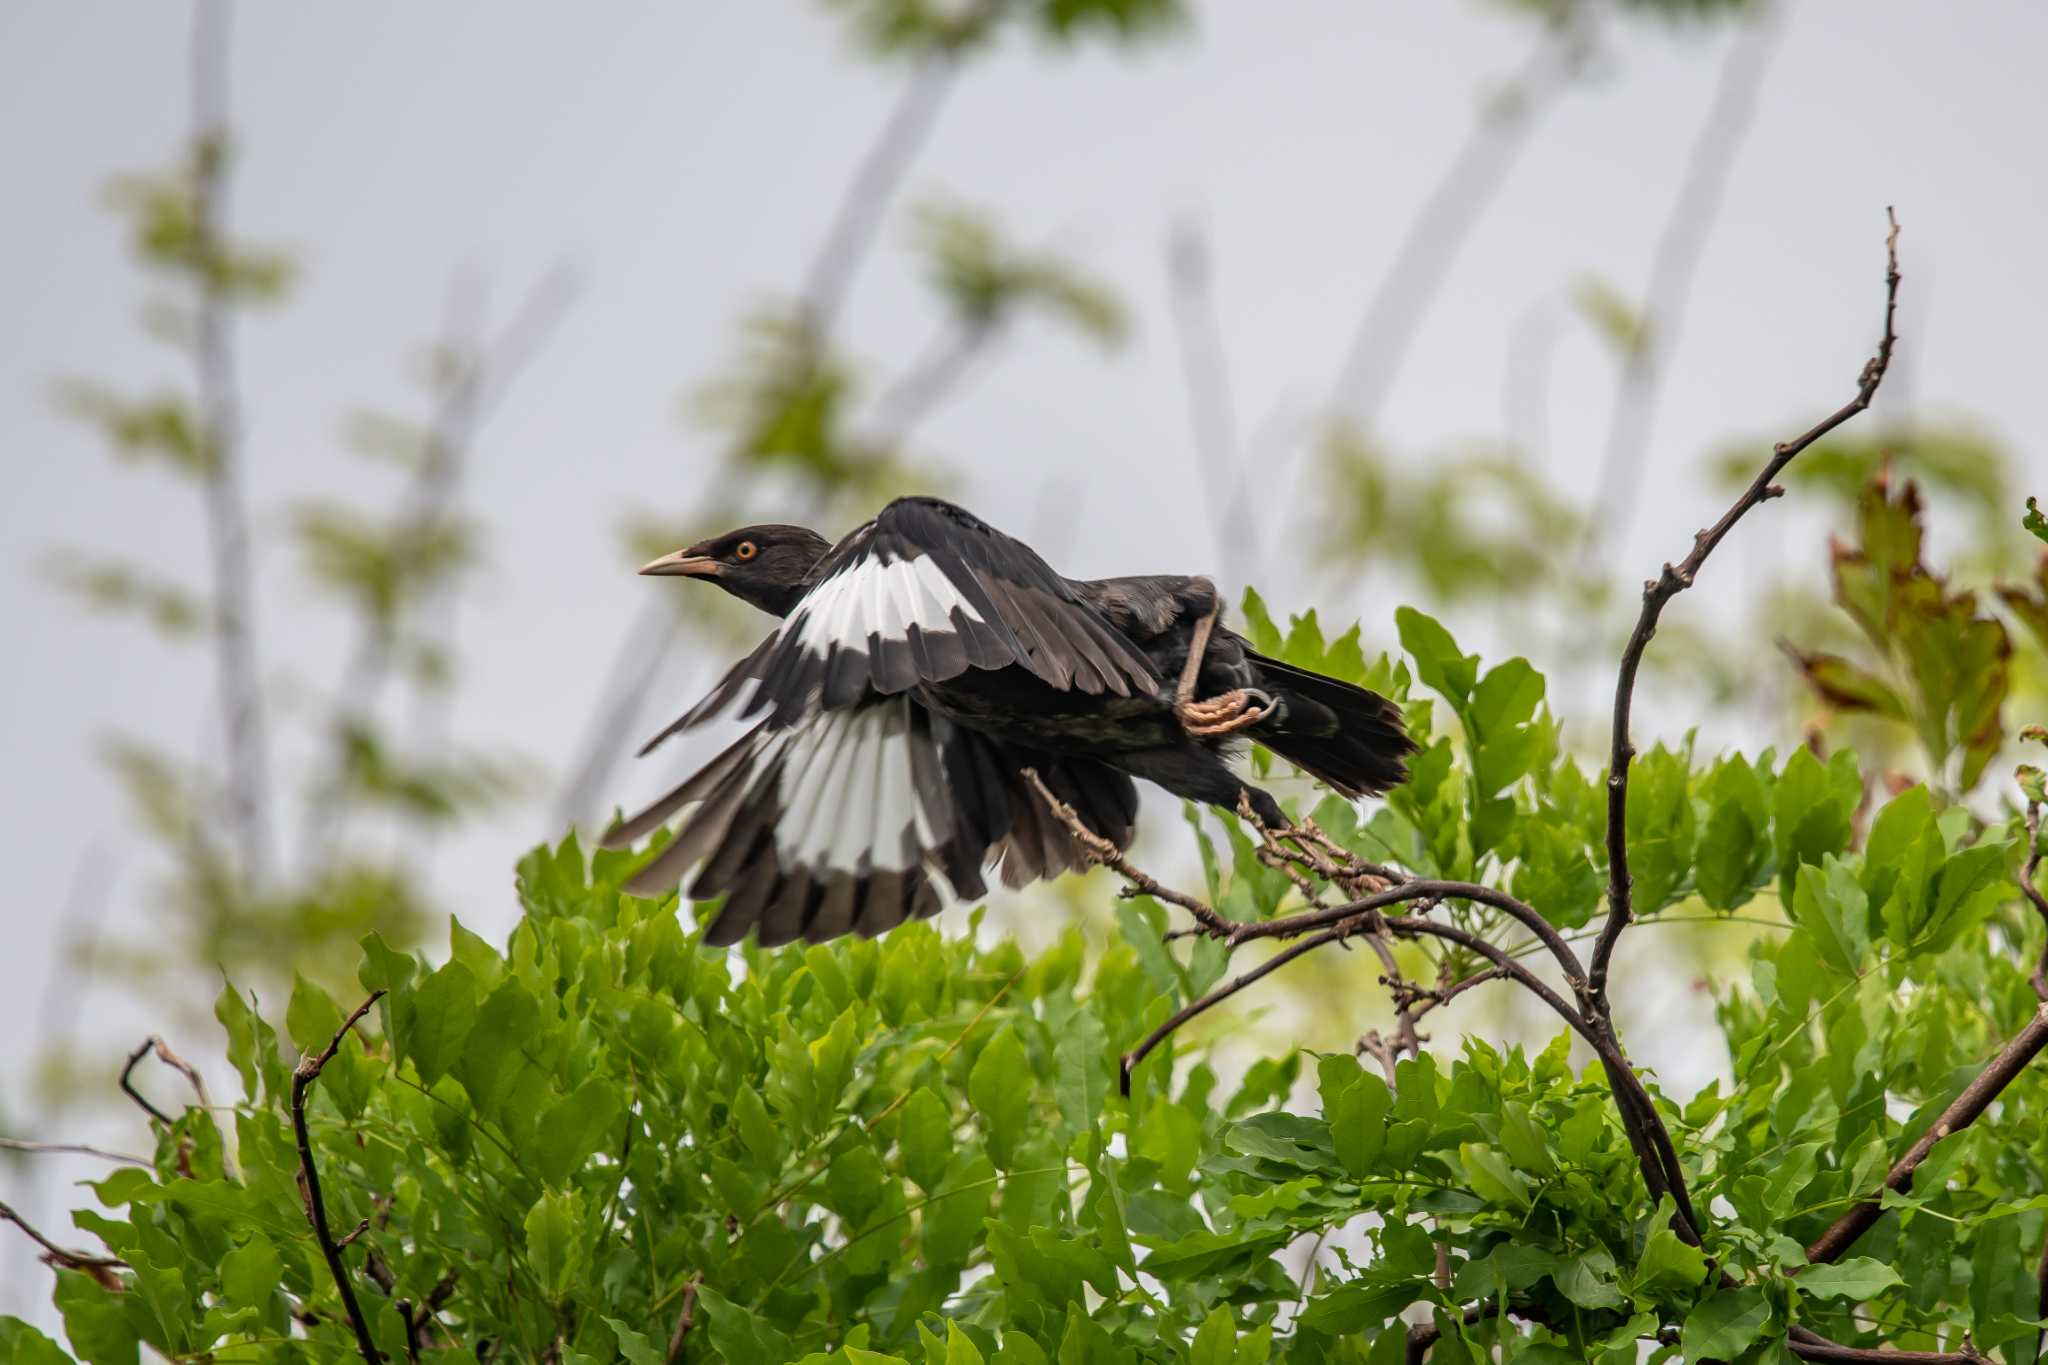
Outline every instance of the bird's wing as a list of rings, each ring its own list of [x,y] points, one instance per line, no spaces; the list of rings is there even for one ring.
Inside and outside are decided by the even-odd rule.
[[[946,723],[904,696],[834,711],[817,711],[796,727],[778,729],[764,720],[677,789],[605,835],[608,847],[629,844],[687,805],[700,806],[679,832],[627,885],[636,895],[659,896],[674,888],[691,867],[703,864],[686,891],[691,900],[727,899],[705,937],[714,946],[736,943],[758,924],[761,944],[768,947],[803,937],[820,942],[851,931],[875,935],[909,918],[934,914],[942,904],[930,871],[938,869],[962,896],[983,893],[980,869],[993,838],[981,823],[979,775],[970,767],[946,770]]]
[[[942,884],[963,899],[986,894],[982,868],[994,857],[1011,886],[1087,866],[1087,856],[1026,785],[1016,755],[986,736],[955,725],[901,694],[837,710],[815,710],[801,725],[780,730],[763,720],[675,790],[605,834],[606,847],[626,847],[690,805],[699,807],[681,829],[626,885],[636,895],[663,896],[701,863],[686,892],[694,902],[726,897],[704,940],[711,945],[735,944],[756,926],[763,947],[803,938],[818,943],[853,931],[870,936],[940,909]],[[1138,797],[1128,776],[1087,759],[1043,762],[1047,785],[1094,831],[1123,848],[1133,839]]]
[[[742,716],[766,715],[776,728],[798,724],[813,708],[841,709],[969,672],[1022,666],[1055,690],[1121,696],[1154,694],[1161,682],[1143,652],[1029,548],[949,503],[927,498],[904,498],[840,542],[820,565],[818,580],[776,631],[728,673],[705,699],[665,734],[695,724],[743,700]]]

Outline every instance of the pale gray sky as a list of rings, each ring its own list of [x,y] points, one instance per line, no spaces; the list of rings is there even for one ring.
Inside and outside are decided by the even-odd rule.
[[[576,741],[618,634],[653,586],[624,573],[614,527],[628,510],[690,508],[715,450],[678,420],[678,397],[721,365],[748,304],[798,278],[848,170],[887,111],[893,79],[848,59],[837,24],[812,5],[774,4],[355,3],[245,6],[233,43],[238,229],[300,252],[304,281],[287,307],[242,329],[255,504],[365,482],[336,435],[350,407],[411,403],[400,364],[433,329],[454,267],[487,270],[501,304],[559,260],[581,270],[581,298],[482,441],[470,488],[493,533],[490,576],[460,625],[470,676],[462,734],[511,742],[559,771]],[[1490,85],[1520,63],[1529,34],[1485,3],[1202,4],[1192,31],[1133,58],[1056,59],[1023,43],[967,75],[908,187],[989,207],[1022,238],[1057,242],[1124,290],[1140,324],[1132,346],[1110,362],[1069,340],[1027,336],[923,433],[922,447],[956,471],[964,501],[1010,530],[1033,533],[1048,485],[1072,495],[1073,520],[1053,529],[1071,574],[1210,568],[1212,539],[1192,477],[1185,401],[1167,316],[1162,249],[1168,223],[1193,213],[1210,225],[1236,400],[1246,428],[1320,400],[1393,246]],[[2048,302],[2042,183],[2048,8],[2026,1],[1806,0],[1795,5],[1702,271],[1651,449],[1651,489],[1629,543],[1646,568],[1682,547],[1699,518],[1694,457],[1730,431],[1788,431],[1843,398],[1876,333],[1882,208],[1895,203],[1908,228],[1904,359],[1916,408],[1973,413],[2018,447],[2037,486],[2048,463],[2034,429]],[[133,325],[142,289],[99,194],[111,174],[164,165],[184,133],[186,7],[161,0],[19,0],[0,9],[0,182],[10,187],[0,254],[1,621],[15,644],[0,680],[0,849],[13,968],[0,1004],[0,1112],[18,1114],[66,885],[89,845],[113,875],[109,925],[140,936],[149,859],[134,848],[94,743],[115,728],[183,744],[199,734],[205,699],[201,655],[168,652],[130,627],[80,614],[31,569],[60,544],[118,552],[187,582],[198,578],[202,529],[190,494],[158,474],[125,472],[48,401],[53,379],[83,374],[142,389],[183,376]],[[1591,271],[1636,294],[1729,39],[1641,25],[1617,33],[1609,62],[1547,117],[1421,332],[1380,426],[1404,450],[1500,435],[1503,361],[1516,323]],[[1611,398],[1611,361],[1582,327],[1565,334],[1552,372],[1549,460],[1570,487],[1588,488]],[[276,517],[259,522],[265,663],[278,685],[332,675],[330,625],[297,587]],[[900,225],[851,300],[845,337],[857,354],[901,363],[929,339],[934,315],[899,246]],[[510,923],[510,861],[549,829],[537,804],[451,845],[440,885],[484,933]],[[104,988],[59,1002],[109,1037],[138,1038],[154,1024]],[[1302,606],[1314,581],[1289,557],[1266,573]],[[0,1290],[0,1311],[27,1311],[42,1287]],[[1325,583],[1315,594],[1344,615],[1363,606]]]

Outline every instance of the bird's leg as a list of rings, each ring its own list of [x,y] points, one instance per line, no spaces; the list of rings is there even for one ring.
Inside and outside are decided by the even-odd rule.
[[[1187,658],[1175,691],[1174,709],[1186,732],[1192,737],[1212,737],[1233,733],[1258,722],[1273,711],[1273,699],[1259,689],[1235,688],[1208,699],[1194,700],[1194,693],[1208,645],[1221,611],[1221,597],[1209,586],[1209,608],[1195,623]]]

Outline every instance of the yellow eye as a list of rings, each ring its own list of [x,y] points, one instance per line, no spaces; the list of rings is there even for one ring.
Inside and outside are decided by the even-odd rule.
[[[741,561],[751,560],[758,552],[758,548],[753,541],[742,541],[735,548],[733,552],[735,558]]]

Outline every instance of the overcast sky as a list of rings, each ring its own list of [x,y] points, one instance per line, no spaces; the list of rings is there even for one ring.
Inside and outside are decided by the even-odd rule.
[[[558,772],[569,758],[620,632],[655,584],[626,574],[615,527],[630,510],[684,514],[705,495],[715,445],[681,421],[679,398],[723,363],[747,307],[798,279],[851,165],[887,112],[896,76],[851,60],[835,19],[793,4],[354,3],[246,6],[233,39],[237,229],[299,253],[305,273],[288,306],[242,329],[265,667],[279,690],[332,675],[331,622],[294,582],[276,508],[308,489],[378,489],[337,439],[340,416],[365,403],[418,411],[402,365],[434,328],[454,269],[483,271],[502,306],[558,262],[581,273],[581,296],[480,442],[471,490],[491,533],[489,578],[463,614],[465,738],[513,744]],[[1493,84],[1522,62],[1530,32],[1485,3],[1203,4],[1190,32],[1131,57],[1054,58],[1022,42],[967,75],[909,183],[909,199],[940,193],[991,209],[1022,239],[1057,243],[1124,291],[1139,328],[1112,361],[1069,339],[1029,332],[925,431],[920,449],[952,468],[962,498],[999,525],[1056,540],[1067,573],[1213,569],[1167,308],[1162,249],[1169,223],[1193,215],[1210,229],[1236,404],[1249,430],[1320,400],[1400,234]],[[12,643],[0,681],[0,852],[12,967],[0,1000],[0,1113],[19,1114],[62,907],[84,851],[106,873],[112,931],[144,935],[149,857],[136,849],[94,745],[115,729],[189,746],[206,714],[204,661],[77,610],[34,570],[59,545],[119,553],[187,583],[199,579],[203,530],[189,489],[115,467],[92,434],[53,412],[52,382],[83,374],[141,390],[181,380],[174,357],[137,335],[138,280],[101,191],[111,174],[166,164],[184,135],[187,8],[164,0],[18,0],[0,8],[0,182],[10,187],[0,253],[0,618]],[[2036,426],[2048,301],[2043,187],[2048,6],[1809,0],[1790,7],[1749,139],[1706,254],[1649,453],[1651,490],[1628,543],[1647,569],[1684,546],[1701,513],[1692,471],[1701,449],[1733,431],[1789,431],[1844,398],[1876,332],[1883,206],[1907,223],[1906,366],[1915,409],[1973,413],[2047,478]],[[1420,452],[1502,434],[1502,372],[1514,329],[1591,272],[1637,294],[1729,38],[1633,25],[1612,35],[1608,60],[1546,116],[1418,336],[1379,424],[1396,448]],[[1548,467],[1575,489],[1589,487],[1611,401],[1611,360],[1584,328],[1566,328],[1551,373]],[[897,225],[851,300],[845,337],[856,353],[900,365],[929,340],[935,320]],[[439,883],[480,931],[510,924],[510,861],[548,830],[543,803],[452,844]],[[59,999],[92,1036],[139,1037],[153,1024],[105,989]],[[1281,557],[1268,579],[1354,615],[1363,606]],[[24,1311],[39,1289],[0,1291],[0,1310]],[[663,774],[635,774],[627,801]]]

